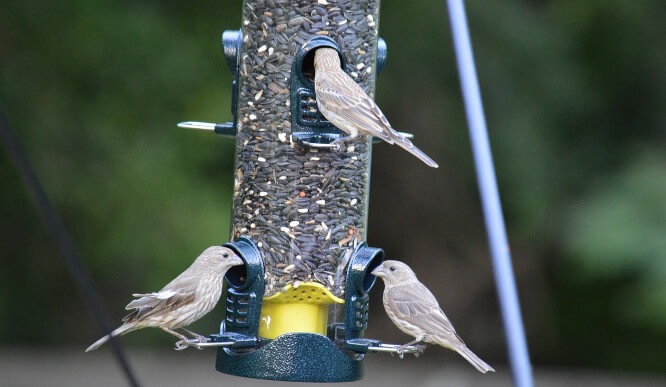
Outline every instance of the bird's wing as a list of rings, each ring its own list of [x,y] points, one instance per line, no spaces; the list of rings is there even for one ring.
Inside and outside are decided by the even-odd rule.
[[[399,136],[391,127],[386,117],[375,103],[354,80],[341,70],[336,76],[325,76],[317,77],[315,87],[318,100],[324,103],[326,110],[330,111],[346,121],[350,125],[355,127],[361,131],[380,138],[383,140],[392,144],[394,142],[392,132],[394,132]]]
[[[457,335],[453,326],[442,310],[434,296],[424,285],[419,282],[414,282],[408,284],[396,286],[387,289],[390,298],[393,305],[394,312],[400,318],[420,328],[433,335],[443,335],[449,337],[455,337],[462,341]]]
[[[164,311],[169,311],[177,309],[187,304],[192,303],[195,299],[195,293],[192,291],[163,290],[159,292],[144,294],[134,294],[133,296],[138,298],[130,302],[126,307],[127,310],[134,310],[123,318],[124,323],[138,319],[142,319],[151,315]]]

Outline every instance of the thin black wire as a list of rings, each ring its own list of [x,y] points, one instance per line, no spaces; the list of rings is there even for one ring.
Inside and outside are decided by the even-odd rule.
[[[52,234],[60,248],[66,264],[72,276],[99,325],[106,334],[110,333],[113,329],[109,316],[102,303],[101,298],[74,242],[65,225],[40,182],[27,156],[24,151],[18,138],[1,110],[0,111],[0,135],[3,144],[26,189],[32,198],[37,211],[46,227]],[[115,357],[126,377],[129,385],[135,387],[140,386],[130,366],[129,362],[120,342],[117,338],[111,338],[110,343]]]

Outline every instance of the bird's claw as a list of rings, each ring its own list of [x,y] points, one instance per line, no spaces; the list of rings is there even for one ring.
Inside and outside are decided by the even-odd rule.
[[[346,138],[342,137],[344,138],[339,138],[330,143],[331,149],[336,152],[340,152],[343,151],[344,147],[345,140]]]
[[[402,345],[396,348],[396,352],[397,354],[400,359],[404,359],[404,355],[407,351],[412,349],[415,348],[416,350],[412,352],[417,359],[421,354],[423,354],[427,346],[425,345],[412,345],[406,344],[408,345]]]
[[[416,349],[415,353],[414,351],[414,356],[417,358],[422,354],[424,353],[427,346],[425,345],[415,345]]]
[[[200,335],[196,335],[196,339],[195,337],[196,342],[201,344],[209,342],[208,338],[204,336]],[[202,350],[203,350],[203,347],[197,346],[196,347],[197,349]]]
[[[191,339],[181,340],[176,342],[174,348],[175,350],[180,351],[185,349],[191,346],[193,346],[200,350],[204,349],[200,347],[197,344],[207,343],[209,339],[201,335],[196,335],[195,338]]]
[[[180,340],[175,343],[174,348],[177,351],[181,351],[188,348],[189,346],[188,344],[189,340]]]
[[[339,142],[339,143],[333,145],[335,145],[333,149],[337,152],[342,152],[344,150],[344,146],[343,142]]]
[[[345,143],[350,137],[343,137],[335,140],[329,143],[318,143],[301,140],[298,141],[299,144],[308,148],[320,149],[324,149],[336,152],[341,152],[345,150]]]

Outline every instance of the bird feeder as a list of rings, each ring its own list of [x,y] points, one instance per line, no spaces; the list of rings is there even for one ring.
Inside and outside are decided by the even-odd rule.
[[[377,37],[379,0],[330,1],[244,0],[241,30],[224,32],[222,39],[225,58],[233,75],[232,94],[233,122],[224,124],[182,123],[181,127],[209,129],[223,135],[235,136],[236,146],[232,219],[232,242],[225,245],[235,250],[246,264],[229,271],[225,318],[210,344],[218,347],[216,370],[229,374],[262,379],[317,382],[353,381],[361,378],[363,356],[370,351],[390,351],[396,347],[363,337],[368,315],[368,293],[376,279],[369,273],[384,260],[382,250],[365,245],[369,194],[371,140],[363,136],[348,142],[342,151],[328,145],[344,135],[318,112],[314,90],[314,51],[322,46],[338,50],[344,68],[368,94],[373,95],[375,75],[382,69],[386,56],[386,44]]]

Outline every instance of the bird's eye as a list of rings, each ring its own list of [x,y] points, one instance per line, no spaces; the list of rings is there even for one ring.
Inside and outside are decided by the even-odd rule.
[[[396,269],[396,267],[394,266],[392,266],[388,269],[392,272],[394,272]]]
[[[230,255],[229,254],[225,252],[226,253],[222,253],[222,255],[225,259],[226,258]]]

